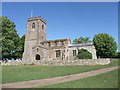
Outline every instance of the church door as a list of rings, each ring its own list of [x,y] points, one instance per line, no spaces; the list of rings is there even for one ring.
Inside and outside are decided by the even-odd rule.
[[[36,56],[36,60],[40,60],[40,55],[38,53]]]

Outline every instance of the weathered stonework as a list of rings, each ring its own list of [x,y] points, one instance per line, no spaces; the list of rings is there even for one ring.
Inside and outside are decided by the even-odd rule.
[[[36,62],[38,60],[42,61],[55,60],[74,60],[76,55],[78,54],[78,49],[82,49],[80,48],[87,49],[91,54],[92,52],[92,59],[97,59],[96,55],[96,51],[95,48],[92,43],[80,44],[71,44],[71,42],[69,38],[64,39],[50,40],[46,40],[46,21],[42,19],[44,18],[38,17],[31,17],[33,18],[28,18],[28,22],[26,28],[26,33],[24,49],[23,58],[24,63],[27,63],[25,64]],[[73,50],[74,52],[75,55],[73,55]]]

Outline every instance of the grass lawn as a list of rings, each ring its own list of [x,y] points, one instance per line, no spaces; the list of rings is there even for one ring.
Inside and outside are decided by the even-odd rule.
[[[95,76],[82,79],[68,82],[57,84],[47,86],[41,87],[36,87],[39,88],[118,88],[118,70],[115,70],[102,74]],[[120,69],[119,70],[120,72]]]
[[[6,83],[15,82],[21,81],[36,80],[45,78],[49,78],[61,76],[68,75],[72,74],[85,72],[98,69],[108,67],[114,66],[118,65],[118,60],[114,59],[109,65],[101,65],[85,66],[48,66],[32,65],[26,65],[10,66],[2,66],[2,83]]]

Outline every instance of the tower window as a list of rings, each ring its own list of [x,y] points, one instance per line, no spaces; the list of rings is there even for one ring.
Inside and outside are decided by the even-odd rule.
[[[42,25],[42,30],[44,30],[44,25]]]
[[[44,46],[44,43],[41,44]]]
[[[39,49],[37,47],[37,52],[39,52]]]
[[[35,28],[35,23],[33,23],[32,26],[32,28]]]

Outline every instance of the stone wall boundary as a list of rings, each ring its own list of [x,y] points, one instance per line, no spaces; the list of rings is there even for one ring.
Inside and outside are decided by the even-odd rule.
[[[21,60],[11,60],[7,62],[4,62],[0,60],[0,65],[53,65],[57,66],[55,65],[59,66],[72,65],[105,65],[110,64],[111,60],[110,58],[103,58],[99,59],[88,59],[74,60],[45,60],[35,61],[31,63],[26,63]]]

